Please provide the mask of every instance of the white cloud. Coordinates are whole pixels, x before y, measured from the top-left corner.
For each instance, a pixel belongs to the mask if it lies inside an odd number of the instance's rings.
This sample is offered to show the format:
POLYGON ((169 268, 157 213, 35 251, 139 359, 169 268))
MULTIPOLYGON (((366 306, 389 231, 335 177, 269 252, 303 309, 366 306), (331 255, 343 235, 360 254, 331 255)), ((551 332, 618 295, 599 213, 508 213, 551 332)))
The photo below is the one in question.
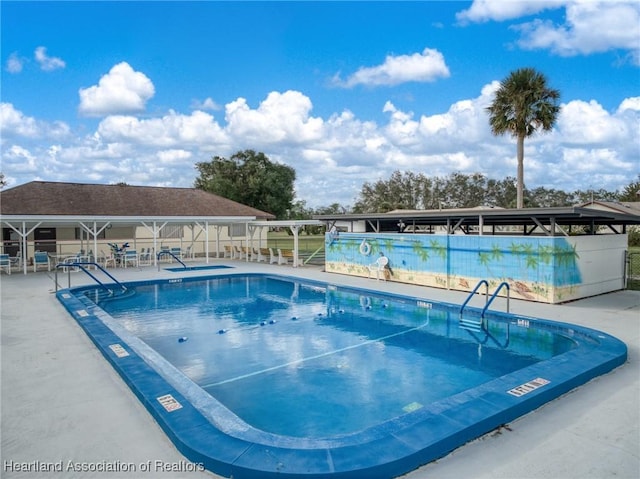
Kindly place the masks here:
POLYGON ((462 23, 473 22, 500 21, 504 21, 538 13, 546 9, 558 8, 568 2, 565 0, 530 0, 526 1, 484 0, 474 0, 470 8, 456 14, 457 20, 462 23))
POLYGON ((560 56, 570 56, 603 52, 618 49, 630 51, 638 64, 640 45, 638 40, 640 36, 640 3, 634 0, 630 2, 626 1, 584 2, 573 2, 567 5, 565 24, 557 25, 549 21, 537 20, 514 27, 522 33, 522 37, 517 44, 524 49, 549 49, 560 56))
POLYGON ((25 115, 20 111, 15 109, 11 103, 0 103, 0 131, 3 139, 12 136, 35 137, 39 136, 40 132, 39 128, 35 119, 25 115))
POLYGON ((348 88, 358 85, 369 85, 373 86, 388 85, 395 85, 408 82, 431 82, 441 78, 448 78, 450 74, 442 53, 435 49, 425 48, 422 53, 416 53, 409 55, 387 56, 383 64, 372 67, 362 67, 343 82, 337 74, 333 80, 335 85, 348 88))
POLYGON ((188 160, 192 158, 193 154, 189 151, 181 149, 171 149, 159 151, 157 155, 160 163, 165 164, 184 164, 185 160, 188 160))
POLYGON ((3 154, 2 159, 3 169, 9 169, 13 175, 22 175, 27 174, 32 175, 37 173, 38 169, 38 158, 27 149, 18 145, 11 145, 3 154))
POLYGON ((622 101, 617 111, 619 113, 623 113, 626 111, 640 112, 640 97, 631 97, 633 98, 628 98, 622 101))
POLYGON ((195 111, 190 115, 184 115, 171 111, 166 115, 159 118, 141 119, 131 116, 115 115, 107 117, 100 122, 97 132, 100 140, 106 143, 117 142, 125 142, 147 147, 157 147, 164 148, 193 146, 213 144, 223 144, 227 143, 226 135, 214 120, 212 116, 204 112, 195 111))
POLYGON ((323 123, 322 119, 309 116, 312 106, 310 99, 298 91, 287 91, 283 93, 271 92, 258 108, 253 110, 248 106, 244 98, 240 98, 226 105, 226 111, 225 118, 228 124, 227 130, 235 139, 257 145, 266 145, 276 143, 293 144, 304 143, 321 138, 323 131, 323 123))
MULTIPOLYGON (((163 116, 142 119, 124 115, 111 115, 101 120, 96 130, 84 136, 68 136, 64 142, 41 140, 46 124, 24 115, 10 104, 0 104, 3 136, 2 160, 4 173, 13 183, 33 180, 36 173, 47 180, 112 182, 125 181, 130 184, 191 186, 196 176, 195 162, 210 160, 213 155, 228 156, 247 147, 263 152, 272 160, 293 166, 297 174, 296 189, 298 197, 312 207, 337 203, 352 205, 364 182, 386 179, 396 170, 412 171, 430 176, 444 176, 456 171, 467 174, 479 172, 491 178, 502 179, 516 174, 516 143, 509 135, 496 137, 491 134, 485 109, 499 84, 496 80, 484 86, 477 97, 458 100, 442 113, 427 116, 400 109, 390 101, 380 106, 389 119, 383 124, 361 120, 347 110, 323 118, 311 116, 312 100, 298 91, 272 92, 254 109, 242 97, 227 104, 225 120, 220 123, 210 114, 200 111, 183 114, 171 110, 163 116)), ((525 180, 528 187, 544 186, 569 191, 594 187, 615 190, 625 185, 638 174, 637 134, 640 129, 640 98, 622 99, 617 110, 609 112, 596 101, 572 101, 562 106, 557 125, 552 132, 534 135, 525 142, 525 180)))
POLYGON ((469 9, 459 12, 456 17, 461 23, 511 20, 538 13, 544 10, 561 8, 565 8, 564 23, 557 24, 550 20, 537 19, 511 27, 522 35, 516 44, 524 50, 547 49, 560 56, 571 56, 605 52, 619 49, 628 52, 632 63, 640 65, 640 3, 636 0, 540 0, 518 1, 490 0, 475 0, 469 9))
POLYGON ((126 61, 113 66, 108 74, 101 77, 98 84, 85 89, 79 89, 80 100, 79 111, 82 115, 91 116, 103 116, 111 114, 137 113, 144 111, 146 102, 155 95, 154 85, 148 77, 140 72, 136 72, 126 61))
POLYGON ((22 71, 25 60, 19 56, 17 52, 12 52, 9 56, 7 60, 6 67, 5 66, 6 71, 12 74, 16 74, 22 71))
POLYGON ((217 111, 222 109, 222 107, 210 97, 208 97, 202 101, 194 99, 191 103, 190 107, 193 109, 202 110, 206 110, 217 111))
POLYGON ((35 59, 40 66, 41 69, 45 71, 52 71, 58 69, 65 68, 66 64, 61 58, 48 56, 46 52, 46 47, 40 46, 35 49, 34 55, 35 59))
POLYGON ((63 122, 47 123, 28 116, 18 110, 10 103, 0 103, 0 136, 3 140, 3 143, 8 139, 19 137, 30 139, 43 138, 59 139, 66 137, 70 132, 69 126, 63 122))
POLYGON ((587 102, 576 100, 562 106, 558 119, 557 128, 560 141, 564 144, 585 146, 615 144, 624 140, 629 134, 628 125, 623 119, 610 114, 598 103, 594 100, 587 102))

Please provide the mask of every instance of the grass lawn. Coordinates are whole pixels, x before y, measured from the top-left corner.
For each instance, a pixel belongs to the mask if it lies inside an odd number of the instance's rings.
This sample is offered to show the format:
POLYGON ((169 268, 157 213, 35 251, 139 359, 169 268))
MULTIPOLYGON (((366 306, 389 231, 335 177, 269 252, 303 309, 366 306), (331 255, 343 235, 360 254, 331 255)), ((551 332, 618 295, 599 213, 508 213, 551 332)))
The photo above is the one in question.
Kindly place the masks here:
MULTIPOLYGON (((272 248, 293 249, 294 244, 294 240, 293 236, 284 231, 279 232, 271 231, 267 235, 267 246, 272 248)), ((324 235, 314 235, 298 234, 300 253, 312 253, 324 246, 324 235)))

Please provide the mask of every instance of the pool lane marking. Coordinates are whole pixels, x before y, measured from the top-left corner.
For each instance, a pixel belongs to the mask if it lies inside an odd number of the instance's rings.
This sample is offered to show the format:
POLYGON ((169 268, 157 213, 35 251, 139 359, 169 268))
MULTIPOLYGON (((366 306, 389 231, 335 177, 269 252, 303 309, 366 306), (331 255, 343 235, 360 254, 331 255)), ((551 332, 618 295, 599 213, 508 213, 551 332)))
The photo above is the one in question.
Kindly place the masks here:
POLYGON ((378 338, 365 341, 365 342, 352 345, 346 347, 291 361, 286 363, 245 374, 213 383, 203 385, 199 386, 204 389, 221 385, 226 384, 258 375, 312 360, 317 359, 364 346, 378 342, 414 331, 421 329, 428 325, 428 321, 419 326, 378 338))

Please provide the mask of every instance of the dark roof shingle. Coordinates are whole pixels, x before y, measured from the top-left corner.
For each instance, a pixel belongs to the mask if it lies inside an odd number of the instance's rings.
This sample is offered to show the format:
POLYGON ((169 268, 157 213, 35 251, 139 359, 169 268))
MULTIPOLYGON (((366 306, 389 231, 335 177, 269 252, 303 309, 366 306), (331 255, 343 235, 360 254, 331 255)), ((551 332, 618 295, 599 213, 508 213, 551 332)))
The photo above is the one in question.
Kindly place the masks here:
POLYGON ((67 183, 34 181, 0 192, 0 214, 5 215, 53 215, 98 216, 164 217, 179 216, 199 216, 203 217, 226 216, 254 216, 259 219, 274 219, 271 214, 195 188, 185 188, 67 183))

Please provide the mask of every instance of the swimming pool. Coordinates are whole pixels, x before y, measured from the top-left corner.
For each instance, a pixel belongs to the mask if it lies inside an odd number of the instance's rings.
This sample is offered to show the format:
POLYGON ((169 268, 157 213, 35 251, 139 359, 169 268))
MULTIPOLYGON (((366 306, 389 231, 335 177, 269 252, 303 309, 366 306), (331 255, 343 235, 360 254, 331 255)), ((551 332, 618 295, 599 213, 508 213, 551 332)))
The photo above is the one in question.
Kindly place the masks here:
POLYGON ((626 347, 618 340, 603 333, 564 324, 496 313, 488 317, 485 327, 460 326, 459 307, 411 297, 400 297, 271 275, 228 275, 212 277, 168 280, 129 285, 134 293, 103 301, 95 288, 84 287, 58 292, 59 298, 140 398, 186 458, 219 474, 236 477, 266 477, 285 474, 291 477, 394 477, 442 456, 457 447, 622 364, 626 359, 626 347))

